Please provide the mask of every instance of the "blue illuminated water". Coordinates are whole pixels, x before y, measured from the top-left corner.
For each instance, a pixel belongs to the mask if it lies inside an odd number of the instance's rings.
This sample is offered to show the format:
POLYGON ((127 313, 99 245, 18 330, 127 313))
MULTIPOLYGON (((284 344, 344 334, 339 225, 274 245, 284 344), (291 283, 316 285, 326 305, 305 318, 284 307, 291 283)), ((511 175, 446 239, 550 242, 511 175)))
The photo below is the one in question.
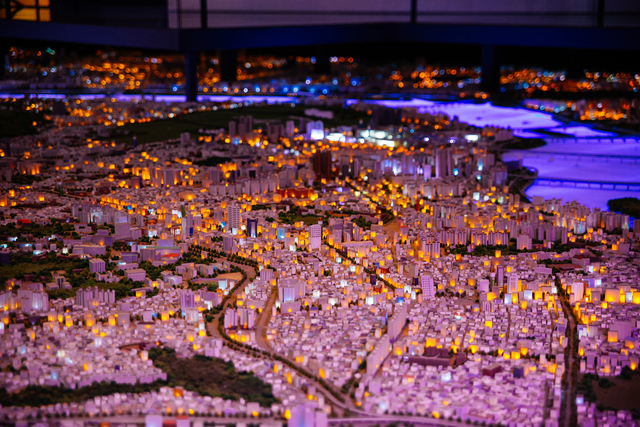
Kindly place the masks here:
MULTIPOLYGON (((495 106, 489 102, 481 104, 456 102, 444 103, 418 99, 408 100, 378 100, 369 102, 395 108, 416 107, 419 111, 429 113, 443 113, 451 117, 457 116, 460 121, 479 127, 492 126, 509 127, 514 130, 514 135, 524 138, 543 138, 548 145, 532 150, 505 153, 506 157, 522 156, 524 166, 537 169, 539 178, 555 178, 602 182, 631 182, 640 183, 640 164, 624 159, 602 158, 603 155, 636 157, 640 156, 640 138, 619 135, 615 133, 599 131, 585 125, 567 125, 555 119, 552 114, 521 108, 495 106), (597 156, 580 158, 564 158, 558 155, 542 155, 535 153, 544 151, 589 154, 597 156), (565 135, 565 137, 547 137, 535 130, 543 130, 565 135)), ((629 191, 598 189, 585 189, 539 185, 535 183, 526 190, 526 196, 541 196, 546 199, 559 198, 566 202, 575 200, 588 207, 607 210, 607 201, 614 198, 631 197, 640 198, 640 191, 629 191)))

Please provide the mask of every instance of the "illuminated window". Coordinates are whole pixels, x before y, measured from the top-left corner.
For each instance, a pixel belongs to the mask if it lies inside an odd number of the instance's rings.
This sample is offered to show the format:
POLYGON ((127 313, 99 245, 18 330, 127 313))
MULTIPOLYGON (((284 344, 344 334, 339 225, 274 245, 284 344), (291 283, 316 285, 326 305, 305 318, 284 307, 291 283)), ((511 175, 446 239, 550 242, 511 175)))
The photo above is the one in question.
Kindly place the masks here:
POLYGON ((0 0, 0 19, 5 19, 33 21, 49 22, 51 19, 49 6, 50 4, 50 0, 0 0))

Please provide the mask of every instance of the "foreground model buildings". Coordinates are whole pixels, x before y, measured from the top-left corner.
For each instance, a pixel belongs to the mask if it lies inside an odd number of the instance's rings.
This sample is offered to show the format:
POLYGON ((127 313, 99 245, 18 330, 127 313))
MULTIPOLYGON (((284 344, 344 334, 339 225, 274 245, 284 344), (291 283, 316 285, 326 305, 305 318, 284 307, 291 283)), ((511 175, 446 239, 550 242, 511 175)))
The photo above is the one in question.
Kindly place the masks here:
POLYGON ((630 227, 630 217, 557 200, 526 199, 521 191, 533 175, 518 162, 502 162, 500 152, 514 139, 510 129, 471 127, 445 116, 359 104, 349 106, 371 117, 371 123, 330 128, 321 121, 334 113, 319 105, 307 116, 257 121, 248 106, 224 129, 203 129, 197 134, 182 134, 180 139, 140 144, 112 142, 105 125, 185 114, 207 107, 194 104, 133 103, 105 100, 72 102, 74 113, 34 136, 13 138, 4 149, 0 202, 3 289, 0 293, 0 384, 6 396, 0 414, 8 423, 34 423, 46 420, 79 425, 90 420, 157 425, 176 416, 179 424, 211 421, 273 425, 320 426, 366 416, 372 423, 439 421, 445 426, 468 422, 486 425, 630 425, 637 422, 629 410, 604 410, 577 388, 585 373, 604 378, 635 374, 639 364, 640 290, 638 282, 640 223, 630 227), (232 362, 237 372, 249 371, 272 390, 274 401, 263 405, 250 397, 200 392, 178 384, 156 359, 159 349, 174 350, 178 363, 195 360, 232 362), (144 388, 44 404, 10 404, 21 393, 60 388, 79 391, 97 382, 144 388), (91 121, 80 126, 84 110, 91 121))

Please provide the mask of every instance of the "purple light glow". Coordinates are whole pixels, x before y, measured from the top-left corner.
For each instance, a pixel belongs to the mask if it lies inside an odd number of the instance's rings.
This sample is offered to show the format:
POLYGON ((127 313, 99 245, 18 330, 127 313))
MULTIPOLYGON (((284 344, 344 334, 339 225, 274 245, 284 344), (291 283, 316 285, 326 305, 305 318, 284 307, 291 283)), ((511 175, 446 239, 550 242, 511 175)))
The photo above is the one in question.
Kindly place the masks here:
POLYGON ((595 130, 585 126, 572 126, 568 127, 563 127, 548 129, 554 132, 561 133, 569 135, 576 137, 606 137, 615 136, 616 134, 611 132, 607 132, 595 130))
POLYGON ((534 184, 526 190, 527 197, 540 196, 549 199, 554 198, 563 199, 563 202, 570 202, 574 200, 590 208, 598 208, 603 211, 607 211, 607 201, 611 199, 626 197, 633 197, 640 198, 640 192, 601 190, 543 186, 534 184))
MULTIPOLYGON (((5 99, 12 98, 21 99, 27 96, 31 99, 65 99, 69 98, 74 99, 91 100, 108 98, 123 102, 138 101, 143 99, 151 101, 170 103, 186 102, 186 96, 177 94, 165 95, 153 95, 147 94, 143 95, 121 94, 105 95, 107 94, 84 94, 80 95, 66 94, 20 94, 0 93, 0 99, 5 99)), ((219 103, 228 102, 245 103, 243 102, 276 104, 283 103, 296 103, 299 98, 292 96, 238 96, 216 95, 197 95, 197 102, 210 102, 219 103)))
POLYGON ((634 138, 626 137, 624 138, 604 138, 600 139, 586 138, 563 138, 559 139, 551 138, 546 139, 547 145, 522 152, 522 154, 540 152, 558 152, 576 154, 618 155, 623 156, 640 156, 640 138, 634 138))
POLYGON ((393 108, 416 107, 418 111, 432 114, 443 113, 451 117, 457 116, 459 121, 480 127, 489 126, 496 126, 514 129, 530 129, 559 127, 561 123, 553 119, 551 114, 532 111, 522 108, 498 107, 489 102, 481 104, 459 102, 451 103, 442 103, 418 99, 404 100, 387 100, 365 101, 373 104, 382 105, 393 108))
POLYGON ((526 167, 534 167, 538 170, 540 178, 554 178, 572 180, 570 179, 599 182, 609 182, 613 181, 628 182, 640 182, 640 165, 632 163, 622 163, 619 161, 611 161, 607 162, 596 158, 592 158, 587 160, 575 158, 559 159, 557 155, 549 155, 541 157, 524 157, 523 162, 526 167))
POLYGON ((534 132, 521 130, 517 129, 513 131, 513 135, 517 137, 524 138, 542 138, 546 136, 542 134, 534 132))
POLYGON ((228 101, 240 103, 244 102, 261 103, 265 102, 269 104, 288 103, 292 103, 297 102, 298 98, 297 97, 283 96, 236 96, 212 95, 200 95, 196 98, 201 102, 203 101, 216 102, 228 102, 228 101))
MULTIPOLYGON (((623 138, 548 138, 546 146, 528 150, 507 153, 502 157, 511 158, 515 156, 523 157, 523 166, 537 168, 540 178, 558 178, 610 182, 640 182, 640 164, 633 163, 633 159, 624 159, 593 157, 585 157, 590 154, 597 155, 640 157, 640 138, 623 138), (585 155, 583 158, 570 157, 565 159, 561 153, 585 155), (543 152, 552 152, 561 154, 535 154, 543 152)), ((525 191, 528 196, 541 196, 547 198, 562 198, 566 201, 576 200, 585 206, 607 210, 606 204, 609 199, 627 197, 640 197, 640 192, 632 191, 584 189, 565 187, 553 187, 534 184, 525 191)))

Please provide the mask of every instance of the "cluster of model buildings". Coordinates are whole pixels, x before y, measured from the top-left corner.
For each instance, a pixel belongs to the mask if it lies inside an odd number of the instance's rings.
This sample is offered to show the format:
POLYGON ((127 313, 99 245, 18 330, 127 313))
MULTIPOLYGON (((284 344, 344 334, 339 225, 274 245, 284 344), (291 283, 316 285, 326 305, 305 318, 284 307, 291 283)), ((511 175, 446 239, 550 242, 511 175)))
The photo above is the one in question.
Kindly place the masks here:
POLYGON ((48 226, 54 221, 73 225, 74 232, 37 239, 17 233, 8 237, 0 259, 5 265, 23 254, 89 259, 88 271, 98 284, 73 290, 67 272, 52 270, 51 280, 31 275, 9 279, 0 297, 0 333, 6 370, 0 373, 0 384, 12 393, 33 384, 80 388, 93 382, 150 383, 166 375, 148 359, 148 347, 161 343, 186 358, 198 353, 233 361, 239 370, 250 370, 269 383, 282 402, 265 411, 248 402, 232 402, 164 389, 127 398, 117 395, 94 399, 82 405, 57 405, 52 408, 1 408, 17 420, 31 413, 229 413, 264 411, 271 415, 296 408, 296 418, 317 412, 299 404, 306 399, 324 411, 330 407, 296 370, 234 351, 209 335, 204 311, 218 306, 234 288, 233 303, 223 310, 225 332, 233 339, 286 358, 337 387, 352 387, 357 407, 376 414, 404 412, 490 423, 540 423, 559 419, 569 322, 560 302, 565 294, 578 324, 580 371, 607 376, 638 368, 640 289, 637 282, 639 224, 630 229, 629 216, 589 209, 574 202, 534 198, 530 203, 508 192, 508 172, 522 165, 505 164, 488 151, 492 142, 510 137, 501 129, 471 129, 447 118, 403 110, 402 117, 382 110, 372 112, 380 127, 365 134, 345 129, 339 139, 312 118, 270 124, 270 139, 257 129, 250 116, 238 116, 226 131, 182 136, 179 141, 132 147, 86 140, 85 127, 57 127, 36 138, 10 142, 10 173, 43 175, 32 187, 2 182, 2 222, 48 226), (237 276, 215 276, 235 263, 218 257, 220 251, 257 264, 257 273, 236 290, 237 276), (139 284, 129 295, 116 299, 115 284, 129 280, 139 284), (198 158, 230 157, 219 166, 197 166, 198 158), (445 127, 442 133, 420 130, 417 124, 431 121, 445 127), (48 299, 48 292, 75 290, 75 298, 48 299), (195 247, 201 257, 196 263, 182 260, 195 247), (51 190, 86 195, 53 199, 51 190), (415 131, 412 138, 397 134, 397 126, 415 131), (422 142, 407 148, 396 141, 415 142, 417 136, 422 142), (159 277, 148 274, 149 265, 161 270, 159 277), (57 138, 71 143, 49 144, 57 138))

